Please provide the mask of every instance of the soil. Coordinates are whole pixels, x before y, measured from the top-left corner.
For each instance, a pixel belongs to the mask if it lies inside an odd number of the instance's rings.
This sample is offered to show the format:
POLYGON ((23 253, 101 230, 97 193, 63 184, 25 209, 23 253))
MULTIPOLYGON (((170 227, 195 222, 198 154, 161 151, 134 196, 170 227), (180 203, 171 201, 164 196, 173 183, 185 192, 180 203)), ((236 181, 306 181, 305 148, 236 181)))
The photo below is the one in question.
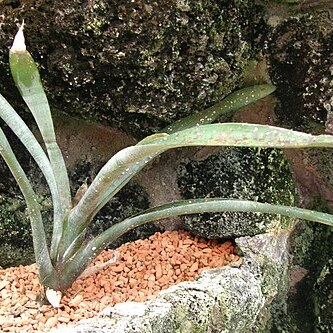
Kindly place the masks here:
POLYGON ((186 232, 167 231, 162 234, 156 233, 148 239, 125 244, 115 250, 103 251, 90 266, 90 275, 75 281, 71 288, 66 292, 62 299, 60 308, 54 308, 49 305, 40 306, 35 300, 40 287, 35 264, 27 266, 12 267, 7 269, 0 269, 0 322, 1 332, 47 332, 54 328, 73 323, 85 318, 93 317, 107 306, 112 306, 119 302, 132 301, 142 302, 156 297, 159 291, 179 282, 193 280, 205 269, 218 267, 232 263, 239 264, 241 260, 234 252, 234 245, 229 241, 222 243, 216 240, 206 240, 186 232), (105 268, 93 273, 94 268, 107 263, 105 268), (116 261, 110 264, 114 256, 116 261))

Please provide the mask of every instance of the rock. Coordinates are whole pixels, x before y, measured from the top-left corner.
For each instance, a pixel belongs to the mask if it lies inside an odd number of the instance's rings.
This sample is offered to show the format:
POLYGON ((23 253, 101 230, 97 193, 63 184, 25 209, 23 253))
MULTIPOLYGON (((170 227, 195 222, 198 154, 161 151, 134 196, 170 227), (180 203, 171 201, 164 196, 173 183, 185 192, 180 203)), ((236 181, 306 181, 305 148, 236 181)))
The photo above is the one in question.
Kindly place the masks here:
POLYGON ((319 275, 315 285, 315 306, 316 304, 318 318, 321 319, 317 321, 316 326, 318 332, 331 332, 333 329, 333 317, 332 313, 333 305, 333 294, 332 296, 333 288, 333 262, 330 258, 322 269, 319 275))
MULTIPOLYGON (((182 197, 187 199, 209 197, 219 197, 237 199, 244 199, 283 205, 294 205, 294 186, 290 172, 288 163, 281 152, 275 149, 260 149, 227 147, 222 149, 216 154, 200 160, 184 160, 178 169, 178 183, 182 197)), ((285 217, 255 213, 238 213, 224 212, 213 214, 202 214, 194 216, 190 215, 184 218, 184 227, 194 233, 204 237, 212 238, 239 237, 249 235, 254 235, 290 224, 290 219, 285 217)))
MULTIPOLYGON (((325 133, 332 134, 333 78, 333 46, 332 1, 306 1, 299 5, 305 11, 300 15, 289 17, 276 24, 269 39, 268 53, 270 64, 270 76, 277 87, 275 94, 279 100, 276 109, 277 120, 282 126, 315 134, 325 133)), ((330 259, 332 255, 332 233, 331 228, 303 222, 294 230, 291 240, 291 253, 293 258, 290 271, 291 281, 291 286, 284 313, 281 317, 280 325, 287 323, 291 325, 287 330, 277 329, 277 332, 287 331, 292 333, 300 331, 306 333, 331 331, 332 317, 329 310, 333 307, 330 298, 330 259)), ((304 206, 326 212, 332 212, 333 200, 332 150, 328 149, 285 150, 287 157, 290 162, 300 200, 304 206)))
POLYGON ((14 2, 10 5, 1 5, 0 25, 4 27, 0 34, 0 74, 4 83, 0 83, 0 91, 15 103, 16 94, 9 78, 8 67, 8 48, 17 28, 16 23, 25 19, 26 25, 25 29, 28 48, 41 68, 41 74, 54 110, 124 129, 141 137, 165 126, 174 120, 211 105, 220 100, 240 83, 249 60, 259 51, 266 24, 261 17, 261 8, 249 0, 207 1, 191 1, 187 2, 174 0, 152 2, 119 0, 111 2, 106 0, 82 1, 60 1, 40 0, 27 5, 23 2, 14 2))
POLYGON ((80 322, 74 326, 62 328, 55 332, 71 333, 100 332, 126 333, 135 332, 139 333, 220 332, 265 332, 266 328, 270 327, 273 316, 271 311, 277 295, 285 293, 287 282, 287 264, 288 260, 287 243, 287 234, 283 232, 276 236, 272 234, 267 234, 237 239, 237 243, 244 255, 242 267, 226 267, 204 271, 197 281, 180 283, 160 293, 157 299, 143 303, 125 302, 104 310, 97 317, 80 322))
POLYGON ((305 333, 311 333, 317 330, 320 332, 330 332, 330 326, 332 322, 332 316, 329 310, 332 306, 332 302, 330 296, 331 284, 330 263, 333 253, 331 245, 332 239, 332 233, 331 229, 321 225, 317 225, 307 222, 303 222, 297 225, 290 238, 290 252, 292 260, 290 266, 290 289, 286 300, 284 317, 281 317, 281 322, 289 321, 295 329, 290 332, 296 332, 300 330, 305 333))
MULTIPOLYGON (((32 240, 30 223, 26 209, 25 200, 13 178, 2 159, 0 159, 0 166, 2 175, 0 189, 0 266, 4 268, 12 266, 17 266, 21 264, 30 264, 35 262, 32 240)), ((33 172, 37 170, 32 165, 30 159, 25 159, 26 163, 26 167, 31 168, 28 172, 29 176, 34 187, 39 189, 38 197, 44 219, 44 226, 47 234, 50 235, 52 231, 52 205, 51 201, 48 197, 48 192, 45 183, 39 174, 33 172)))
MULTIPOLYGON (((332 85, 333 75, 333 45, 332 41, 333 31, 333 25, 327 14, 321 12, 310 15, 304 15, 287 19, 275 28, 271 36, 268 51, 270 63, 270 75, 277 88, 275 94, 279 101, 275 110, 278 122, 285 127, 314 134, 331 133, 331 117, 333 106, 333 89, 332 85)), ((312 205, 311 200, 315 200, 318 195, 325 199, 332 205, 333 188, 332 173, 332 152, 328 149, 313 149, 309 150, 299 150, 285 151, 291 163, 295 179, 299 185, 300 195, 307 201, 307 205, 312 205)))
MULTIPOLYGON (((136 141, 130 134, 139 137, 157 130, 174 120, 214 104, 238 86, 242 81, 251 58, 259 51, 266 24, 261 17, 261 8, 250 1, 199 2, 195 1, 186 3, 174 0, 149 4, 144 1, 129 2, 121 0, 113 2, 103 0, 85 1, 61 1, 39 0, 32 3, 7 1, 0 3, 0 23, 3 28, 0 33, 0 74, 3 79, 0 83, 0 91, 13 105, 28 124, 34 125, 29 112, 24 112, 25 108, 9 74, 8 49, 17 30, 17 23, 25 20, 26 42, 29 50, 38 64, 43 82, 53 111, 58 138, 73 180, 78 181, 73 186, 73 194, 87 177, 83 171, 89 164, 94 172, 110 153, 136 141), (90 125, 75 119, 71 121, 69 115, 94 121, 90 125), (95 123, 102 123, 108 126, 108 131, 101 127, 96 130, 95 123), (126 133, 118 134, 115 127, 122 128, 126 133), (72 140, 77 141, 76 145, 68 146, 72 140)), ((1 229, 0 240, 5 245, 3 258, 0 254, 0 265, 31 263, 33 259, 29 223, 23 212, 25 207, 17 187, 9 194, 1 188, 7 189, 4 179, 11 178, 4 171, 1 175, 0 194, 8 200, 2 209, 19 206, 21 208, 9 217, 18 223, 7 224, 7 209, 0 217, 1 229), (11 248, 11 255, 17 246, 18 259, 9 258, 6 249, 11 248), (5 239, 10 232, 14 236, 11 240, 5 239), (28 259, 22 256, 24 251, 28 259), (24 243, 25 249, 19 247, 24 243), (15 202, 19 197, 19 204, 15 202)), ((134 212, 129 208, 121 215, 124 205, 114 202, 98 216, 92 231, 97 232, 105 227, 109 217, 129 215, 134 212)), ((136 189, 129 197, 126 193, 123 202, 136 198, 136 207, 146 208, 148 200, 153 202, 152 192, 135 185, 136 189)), ((41 194, 41 202, 47 202, 47 190, 29 156, 24 155, 23 164, 32 170, 27 170, 40 182, 38 189, 41 194)), ((13 151, 24 154, 24 149, 18 145, 13 151)), ((52 223, 50 219, 44 222, 52 230, 52 223)), ((152 230, 148 225, 148 233, 152 230)))

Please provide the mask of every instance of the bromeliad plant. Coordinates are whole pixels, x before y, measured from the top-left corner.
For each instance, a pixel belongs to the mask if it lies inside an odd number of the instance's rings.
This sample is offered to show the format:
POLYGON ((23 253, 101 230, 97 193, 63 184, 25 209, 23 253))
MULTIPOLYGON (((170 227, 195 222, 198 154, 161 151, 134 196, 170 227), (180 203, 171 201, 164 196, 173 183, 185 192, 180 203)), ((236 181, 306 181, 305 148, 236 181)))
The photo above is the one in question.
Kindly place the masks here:
POLYGON ((47 296, 53 303, 52 293, 65 291, 83 272, 91 261, 112 242, 128 231, 141 225, 172 216, 197 213, 227 211, 258 212, 283 215, 333 225, 333 215, 297 208, 234 199, 230 200, 222 198, 186 200, 169 203, 147 210, 112 226, 88 242, 85 237, 87 228, 99 210, 150 161, 160 154, 172 148, 192 146, 234 146, 286 148, 333 147, 333 137, 326 135, 315 136, 303 133, 270 126, 232 123, 210 124, 222 115, 230 112, 270 94, 275 88, 270 85, 260 85, 243 89, 230 95, 220 103, 202 112, 195 114, 176 122, 159 133, 148 137, 133 146, 128 147, 118 152, 104 165, 76 205, 72 205, 69 182, 63 157, 57 144, 49 105, 41 83, 37 67, 31 56, 26 50, 22 24, 14 40, 9 57, 12 76, 25 102, 32 113, 42 137, 46 152, 21 118, 4 97, 0 95, 0 116, 22 142, 34 159, 45 177, 51 192, 53 204, 53 230, 51 242, 47 242, 37 197, 23 169, 17 160, 3 132, 0 128, 0 153, 8 165, 24 196, 31 224, 36 262, 38 267, 40 282, 47 296))

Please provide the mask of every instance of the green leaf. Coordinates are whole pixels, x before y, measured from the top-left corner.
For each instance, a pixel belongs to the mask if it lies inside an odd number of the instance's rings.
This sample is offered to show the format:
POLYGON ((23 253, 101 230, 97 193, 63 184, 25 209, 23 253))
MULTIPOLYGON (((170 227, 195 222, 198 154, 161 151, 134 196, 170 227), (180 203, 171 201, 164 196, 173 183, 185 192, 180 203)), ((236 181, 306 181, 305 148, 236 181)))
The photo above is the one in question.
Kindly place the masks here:
POLYGON ((102 168, 79 202, 71 211, 67 220, 64 225, 64 231, 62 241, 59 250, 59 256, 63 258, 65 251, 69 257, 78 248, 71 243, 75 242, 79 246, 84 237, 86 229, 91 220, 100 209, 137 173, 153 159, 157 155, 155 146, 132 146, 124 149, 113 156, 102 168), (67 251, 69 247, 73 250, 71 252, 67 251), (78 238, 79 234, 81 238, 78 238))
POLYGON ((16 181, 19 186, 27 204, 28 214, 30 219, 33 239, 33 243, 36 262, 38 267, 41 281, 42 282, 54 273, 54 269, 52 265, 48 250, 40 209, 36 195, 23 169, 17 160, 3 131, 0 128, 0 153, 10 169, 16 181))
POLYGON ((63 215, 62 220, 71 207, 71 200, 69 182, 66 168, 62 154, 57 143, 49 104, 41 82, 38 69, 31 55, 26 49, 23 32, 23 23, 14 39, 13 45, 9 53, 9 62, 12 75, 22 97, 31 111, 39 129, 46 147, 57 184, 63 215))
POLYGON ((63 282, 65 288, 69 287, 87 266, 100 252, 126 232, 144 224, 174 216, 211 212, 257 212, 271 214, 277 214, 299 219, 312 221, 328 225, 333 227, 333 215, 300 208, 269 204, 252 201, 232 199, 215 198, 211 199, 204 199, 184 200, 166 204, 145 211, 139 214, 114 225, 84 245, 76 253, 65 265, 62 272, 63 282))
POLYGON ((218 124, 204 125, 177 132, 170 135, 154 135, 145 139, 135 146, 125 148, 112 157, 100 171, 93 182, 77 205, 71 212, 70 217, 75 221, 86 221, 92 218, 101 207, 104 204, 113 196, 139 171, 150 161, 161 153, 169 149, 173 148, 193 146, 235 146, 258 147, 293 148, 320 147, 333 147, 333 137, 329 135, 322 135, 316 136, 309 134, 271 126, 247 124, 227 123, 225 124, 218 124))
MULTIPOLYGON (((168 136, 152 138, 149 142, 150 145, 165 146, 172 148, 188 146, 234 146, 251 147, 294 148, 329 147, 333 147, 333 136, 329 135, 314 135, 272 126, 242 123, 225 123, 219 124, 204 125, 178 132, 168 136)), ((145 144, 144 140, 141 144, 145 144)))
POLYGON ((49 186, 51 192, 54 208, 54 223, 53 236, 59 242, 62 232, 62 213, 60 199, 54 173, 49 160, 48 159, 42 148, 30 130, 21 118, 11 106, 4 97, 0 93, 0 116, 16 135, 27 149, 41 170, 49 186))
MULTIPOLYGON (((64 238, 62 244, 63 250, 59 253, 63 253, 80 234, 84 238, 84 232, 91 220, 100 209, 134 176, 149 162, 161 153, 172 148, 192 146, 235 146, 258 147, 295 148, 318 147, 333 147, 333 137, 329 135, 314 136, 309 134, 271 126, 247 124, 228 123, 222 124, 203 125, 177 132, 170 135, 154 135, 143 140, 135 146, 125 148, 112 157, 100 171, 88 189, 79 202, 71 211, 68 221, 65 226, 65 240, 64 238)), ((74 253, 77 247, 72 247, 74 253)))
POLYGON ((171 134, 176 132, 182 130, 196 126, 200 125, 209 124, 213 122, 219 118, 219 117, 231 114, 232 112, 241 108, 247 105, 255 102, 260 99, 265 97, 272 93, 276 89, 275 86, 268 84, 263 84, 244 88, 232 93, 225 98, 219 103, 216 104, 209 108, 194 114, 188 116, 173 123, 159 132, 171 134))

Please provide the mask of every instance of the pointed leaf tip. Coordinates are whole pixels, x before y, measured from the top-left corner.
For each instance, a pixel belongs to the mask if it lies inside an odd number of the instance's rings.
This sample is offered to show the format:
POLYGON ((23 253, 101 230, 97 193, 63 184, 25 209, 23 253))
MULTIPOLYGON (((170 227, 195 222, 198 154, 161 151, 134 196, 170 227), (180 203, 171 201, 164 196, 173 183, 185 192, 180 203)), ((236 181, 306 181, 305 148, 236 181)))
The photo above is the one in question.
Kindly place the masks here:
POLYGON ((16 35, 15 36, 12 46, 10 50, 12 52, 25 52, 26 50, 25 39, 23 31, 24 27, 24 21, 23 21, 16 35))
POLYGON ((62 297, 62 293, 60 291, 56 291, 52 289, 48 288, 46 291, 46 297, 49 302, 53 307, 58 308, 60 307, 60 302, 62 297))

